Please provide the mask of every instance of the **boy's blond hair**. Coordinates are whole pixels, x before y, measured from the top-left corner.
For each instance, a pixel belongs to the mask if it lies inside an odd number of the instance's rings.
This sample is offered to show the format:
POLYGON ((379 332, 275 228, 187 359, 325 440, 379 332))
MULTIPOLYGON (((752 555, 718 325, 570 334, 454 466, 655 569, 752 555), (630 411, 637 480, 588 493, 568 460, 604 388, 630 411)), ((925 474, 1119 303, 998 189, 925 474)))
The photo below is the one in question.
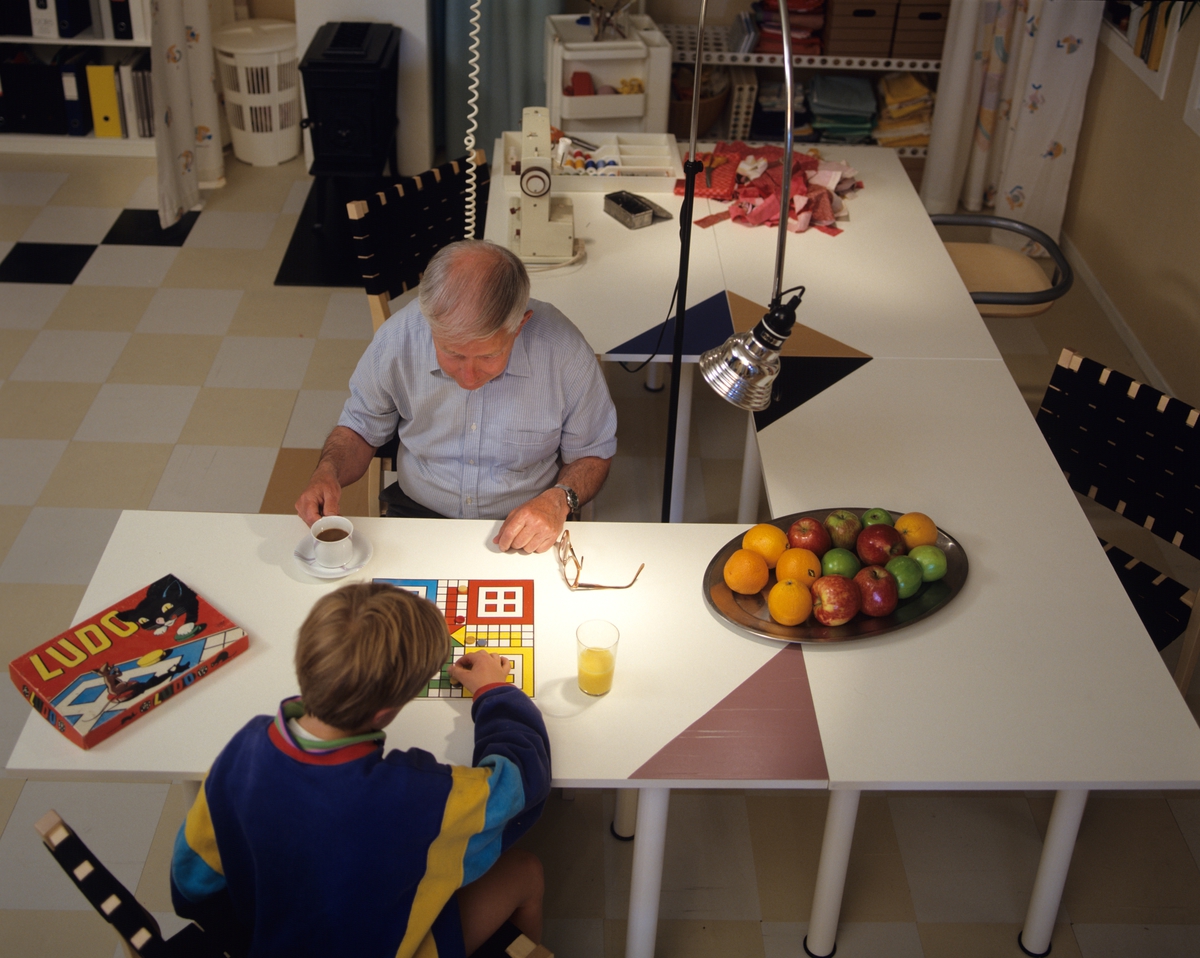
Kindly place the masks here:
POLYGON ((318 600, 301 626, 295 656, 295 668, 306 712, 340 730, 359 730, 369 725, 379 710, 399 707, 410 701, 450 656, 451 642, 443 615, 432 603, 400 588, 381 583, 348 584, 318 600))

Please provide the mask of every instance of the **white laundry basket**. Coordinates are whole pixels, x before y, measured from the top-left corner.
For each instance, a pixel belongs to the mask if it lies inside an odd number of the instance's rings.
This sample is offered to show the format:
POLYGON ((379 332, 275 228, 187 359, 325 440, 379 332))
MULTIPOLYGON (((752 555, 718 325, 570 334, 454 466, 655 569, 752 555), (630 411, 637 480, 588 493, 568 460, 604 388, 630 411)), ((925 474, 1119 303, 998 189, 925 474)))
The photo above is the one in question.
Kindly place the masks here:
POLYGON ((252 19, 237 22, 215 33, 214 43, 235 157, 256 167, 276 165, 295 157, 300 149, 300 107, 296 28, 293 22, 267 19, 252 19))

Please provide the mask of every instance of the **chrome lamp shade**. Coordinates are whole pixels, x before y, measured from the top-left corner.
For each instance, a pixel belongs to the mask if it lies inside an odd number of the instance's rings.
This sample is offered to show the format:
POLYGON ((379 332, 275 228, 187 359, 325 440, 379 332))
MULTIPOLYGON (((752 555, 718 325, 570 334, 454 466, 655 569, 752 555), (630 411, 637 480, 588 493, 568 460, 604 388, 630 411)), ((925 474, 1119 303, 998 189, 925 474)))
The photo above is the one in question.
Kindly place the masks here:
POLYGON ((763 411, 771 404, 774 382, 781 369, 780 350, 791 333, 804 289, 799 286, 799 294, 786 303, 775 305, 752 330, 731 336, 721 346, 708 350, 701 355, 699 365, 702 376, 713 390, 731 404, 750 411, 763 411))

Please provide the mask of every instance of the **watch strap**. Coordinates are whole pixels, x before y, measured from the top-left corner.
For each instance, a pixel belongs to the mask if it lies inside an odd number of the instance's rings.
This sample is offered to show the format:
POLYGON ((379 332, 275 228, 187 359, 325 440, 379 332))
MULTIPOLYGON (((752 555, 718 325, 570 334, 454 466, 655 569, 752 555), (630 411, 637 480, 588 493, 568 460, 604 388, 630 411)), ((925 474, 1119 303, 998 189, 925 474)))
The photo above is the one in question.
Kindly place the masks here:
POLYGON ((568 506, 570 518, 577 518, 580 510, 580 505, 578 495, 569 485, 559 483, 552 488, 561 489, 564 493, 568 506))

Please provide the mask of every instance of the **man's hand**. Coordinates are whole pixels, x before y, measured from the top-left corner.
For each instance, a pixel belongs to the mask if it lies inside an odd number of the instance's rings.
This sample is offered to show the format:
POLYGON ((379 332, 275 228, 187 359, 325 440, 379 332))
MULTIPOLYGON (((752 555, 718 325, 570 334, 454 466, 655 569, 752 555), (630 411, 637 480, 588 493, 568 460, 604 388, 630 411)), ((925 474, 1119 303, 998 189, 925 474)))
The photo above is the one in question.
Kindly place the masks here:
POLYGON ((503 553, 512 550, 541 553, 549 550, 559 538, 568 513, 565 495, 561 489, 551 488, 511 511, 493 541, 503 553))
POLYGON ((296 511, 305 523, 309 526, 324 516, 339 515, 339 506, 342 489, 333 470, 321 464, 314 473, 308 485, 295 504, 296 511))
POLYGON ((473 694, 480 688, 486 685, 505 681, 513 666, 510 659, 481 650, 461 656, 449 669, 449 676, 473 694))

